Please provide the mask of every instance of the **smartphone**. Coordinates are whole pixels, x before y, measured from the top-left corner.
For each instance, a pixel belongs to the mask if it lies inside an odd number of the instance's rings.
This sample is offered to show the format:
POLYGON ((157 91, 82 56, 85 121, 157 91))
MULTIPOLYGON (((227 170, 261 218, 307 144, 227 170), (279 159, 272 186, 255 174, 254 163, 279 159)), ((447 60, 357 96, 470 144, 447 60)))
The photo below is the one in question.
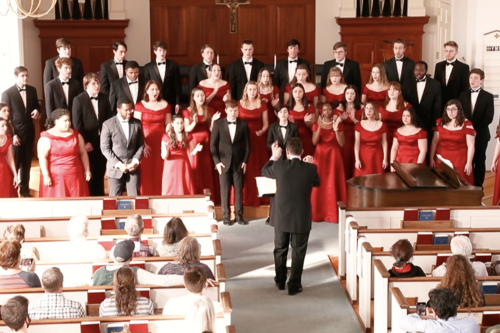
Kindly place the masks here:
POLYGON ((21 264, 19 265, 23 266, 28 267, 32 265, 33 263, 33 258, 24 258, 22 259, 21 260, 21 264))
POLYGON ((416 310, 418 315, 426 315, 426 302, 417 302, 416 306, 416 310))

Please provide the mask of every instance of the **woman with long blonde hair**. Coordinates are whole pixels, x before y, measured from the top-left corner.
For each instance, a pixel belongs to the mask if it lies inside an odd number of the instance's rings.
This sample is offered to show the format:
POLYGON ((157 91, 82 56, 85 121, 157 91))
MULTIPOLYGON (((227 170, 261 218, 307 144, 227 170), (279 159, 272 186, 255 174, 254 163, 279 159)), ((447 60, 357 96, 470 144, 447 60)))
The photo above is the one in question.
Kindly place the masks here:
POLYGON ((389 87, 389 82, 387 78, 385 69, 384 65, 380 64, 375 64, 372 69, 370 76, 369 81, 362 89, 362 93, 361 100, 364 105, 368 101, 374 101, 377 105, 381 105, 386 99, 389 87))
POLYGON ((277 106, 280 101, 279 98, 279 88, 273 85, 272 76, 270 71, 266 68, 262 68, 258 74, 257 81, 258 91, 260 95, 261 101, 267 105, 268 117, 268 124, 271 124, 277 121, 277 118, 274 112, 275 107, 277 106))
POLYGON ((333 103, 336 109, 341 101, 342 101, 347 84, 345 83, 342 71, 338 67, 334 66, 335 67, 331 67, 328 73, 328 80, 326 84, 325 88, 322 89, 321 96, 321 102, 329 101, 333 103))

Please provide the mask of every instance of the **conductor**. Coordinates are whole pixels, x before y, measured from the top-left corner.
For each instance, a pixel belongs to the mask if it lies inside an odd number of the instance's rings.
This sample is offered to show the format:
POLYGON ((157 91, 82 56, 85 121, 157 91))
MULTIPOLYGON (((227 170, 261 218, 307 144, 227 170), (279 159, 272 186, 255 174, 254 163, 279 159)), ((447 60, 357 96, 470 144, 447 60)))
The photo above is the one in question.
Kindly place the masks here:
POLYGON ((286 263, 289 246, 291 242, 292 252, 291 274, 288 283, 288 295, 295 295, 302 291, 301 279, 311 226, 311 196, 312 188, 320 185, 320 180, 317 171, 317 166, 313 164, 313 157, 307 156, 301 161, 302 143, 298 137, 287 139, 286 148, 287 160, 281 160, 282 150, 276 142, 272 146, 272 157, 264 166, 261 173, 266 177, 276 179, 277 189, 274 200, 271 206, 270 223, 275 229, 274 249, 275 269, 276 274, 275 279, 276 285, 280 290, 284 290, 287 277, 287 270, 286 263))

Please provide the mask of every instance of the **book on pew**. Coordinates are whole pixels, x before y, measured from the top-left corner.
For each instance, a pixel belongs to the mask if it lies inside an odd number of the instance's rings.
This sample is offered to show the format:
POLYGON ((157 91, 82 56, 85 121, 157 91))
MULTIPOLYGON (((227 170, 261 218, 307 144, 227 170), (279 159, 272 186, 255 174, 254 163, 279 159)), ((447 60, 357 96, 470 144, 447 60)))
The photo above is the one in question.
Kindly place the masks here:
POLYGON ((114 244, 114 241, 112 237, 99 237, 98 240, 98 244, 102 246, 105 250, 105 251, 109 251, 113 248, 114 244))
POLYGON ((452 256, 452 254, 450 253, 441 253, 437 254, 435 267, 437 268, 438 267, 447 261, 448 258, 452 256))
POLYGON ((81 322, 81 333, 100 333, 100 322, 98 321, 91 321, 87 322, 81 322))
POLYGON ((417 213, 419 214, 418 219, 420 221, 432 221, 433 219, 433 212, 429 210, 422 210, 417 213))
POLYGON ((99 304, 104 301, 106 297, 105 294, 105 290, 88 290, 87 297, 87 304, 99 304))
POLYGON ((141 296, 149 299, 150 297, 150 288, 136 288, 136 290, 139 294, 141 296))
POLYGON ((450 209, 448 208, 437 208, 436 211, 435 220, 440 221, 448 221, 451 219, 450 214, 450 209))
POLYGON ((474 261, 481 262, 485 264, 487 263, 491 263, 492 259, 492 254, 490 253, 476 253, 474 259, 474 261))
POLYGON ((152 217, 150 216, 143 216, 143 220, 144 228, 147 229, 151 229, 153 228, 152 223, 152 217))
POLYGON ((419 245, 432 245, 433 243, 433 233, 431 232, 419 232, 417 233, 417 237, 416 244, 419 245))
POLYGON ((471 234, 467 231, 458 231, 454 233, 454 236, 464 236, 469 237, 470 235, 471 234))
POLYGON ((147 197, 137 197, 135 200, 135 209, 149 209, 149 198, 147 197))
POLYGON ((130 210, 131 208, 131 201, 129 200, 119 200, 118 203, 118 210, 130 210))
POLYGON ((116 222, 115 218, 102 218, 101 221, 101 229, 112 230, 112 229, 116 229, 116 222))
POLYGON ((483 311, 482 321, 481 322, 481 326, 487 327, 496 325, 500 323, 500 312, 496 311, 483 311))
POLYGON ((137 333, 148 333, 148 321, 136 320, 132 320, 131 322, 130 320, 130 324, 129 328, 130 332, 137 333))
POLYGON ((498 282, 483 282, 482 285, 481 289, 484 295, 485 294, 497 294, 498 292, 498 282))
POLYGON ((447 234, 438 233, 434 235, 433 244, 436 245, 447 245, 449 242, 449 235, 447 234))
POLYGON ((104 199, 103 200, 103 210, 116 210, 117 204, 117 200, 114 198, 106 198, 104 199))
POLYGON ((406 221, 418 221, 419 216, 419 212, 418 209, 404 209, 404 215, 403 220, 406 221))
POLYGON ((125 225, 125 221, 118 221, 117 225, 117 229, 122 230, 123 230, 125 225))
POLYGON ((120 333, 123 331, 125 324, 123 323, 116 323, 114 324, 108 324, 106 328, 106 332, 109 333, 120 333))

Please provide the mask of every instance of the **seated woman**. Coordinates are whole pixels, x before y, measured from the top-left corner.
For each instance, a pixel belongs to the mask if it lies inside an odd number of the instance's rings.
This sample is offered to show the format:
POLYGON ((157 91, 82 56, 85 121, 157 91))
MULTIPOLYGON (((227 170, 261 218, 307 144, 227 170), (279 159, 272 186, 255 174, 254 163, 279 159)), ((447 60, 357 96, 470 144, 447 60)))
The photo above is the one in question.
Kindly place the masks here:
POLYGON ((4 268, 0 272, 0 289, 19 288, 41 287, 41 283, 39 277, 34 273, 35 267, 34 261, 31 265, 27 266, 27 271, 22 271, 20 267, 21 263, 21 245, 18 241, 12 240, 4 240, 0 246, 0 267, 4 268))
POLYGON ((14 224, 8 226, 4 232, 3 236, 5 240, 13 240, 18 241, 21 245, 21 258, 28 258, 39 259, 35 254, 32 247, 22 246, 24 242, 25 238, 25 227, 21 224, 14 224))
POLYGON ((392 277, 412 277, 421 276, 425 277, 426 275, 420 267, 413 265, 410 261, 413 256, 413 248, 410 242, 406 239, 401 239, 394 244, 390 249, 392 255, 397 261, 393 264, 393 268, 388 271, 392 277))
POLYGON ((475 277, 474 270, 470 264, 470 260, 461 255, 453 255, 447 259, 446 266, 446 273, 438 286, 438 287, 449 288, 455 296, 460 307, 478 307, 484 305, 484 296, 480 289, 475 277))
POLYGON ((185 226, 182 220, 177 217, 173 217, 166 225, 164 229, 164 238, 162 242, 158 247, 157 250, 160 257, 165 257, 174 256, 177 254, 179 242, 184 238, 188 236, 188 231, 185 226))
MULTIPOLYGON (((453 255, 461 255, 465 257, 470 259, 472 256, 472 245, 469 238, 465 236, 456 236, 452 238, 450 245, 453 255)), ((476 276, 488 276, 485 264, 481 262, 468 260, 470 264, 471 264, 476 276)), ((444 263, 432 271, 432 276, 437 277, 441 277, 445 275, 446 271, 446 263, 444 263)))
POLYGON ((193 333, 215 333, 215 323, 216 319, 214 307, 212 300, 206 296, 200 296, 194 301, 187 314, 185 318, 186 326, 186 332, 193 333))
POLYGON ((99 316, 103 317, 114 316, 147 315, 153 315, 154 311, 153 302, 148 298, 139 296, 139 295, 135 288, 136 280, 136 276, 132 269, 126 266, 124 266, 117 270, 113 278, 114 294, 113 296, 104 300, 101 304, 99 310, 99 316))
POLYGON ((213 273, 207 265, 200 262, 201 249, 199 244, 195 237, 187 236, 179 242, 176 259, 176 261, 172 263, 168 263, 162 267, 158 273, 160 274, 183 275, 186 268, 195 266, 199 267, 203 269, 208 279, 212 279, 215 280, 213 273))

